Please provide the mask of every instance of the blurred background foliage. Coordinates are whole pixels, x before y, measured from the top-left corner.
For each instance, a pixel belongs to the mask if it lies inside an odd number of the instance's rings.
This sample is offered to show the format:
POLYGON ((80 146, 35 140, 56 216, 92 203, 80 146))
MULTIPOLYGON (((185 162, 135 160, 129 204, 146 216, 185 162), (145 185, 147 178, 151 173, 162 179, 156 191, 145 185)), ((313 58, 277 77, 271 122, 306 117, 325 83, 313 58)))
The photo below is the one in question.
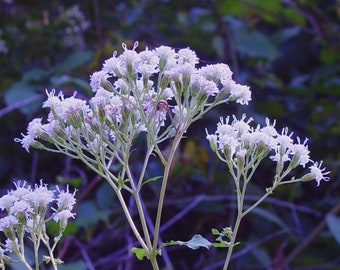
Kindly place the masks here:
MULTIPOLYGON (((223 165, 216 161, 205 140, 205 127, 212 133, 220 116, 247 113, 263 124, 266 117, 277 120, 277 128, 287 126, 300 138, 308 137, 313 160, 322 159, 331 172, 331 182, 316 187, 315 182, 281 188, 245 220, 239 235, 239 245, 234 256, 232 269, 278 269, 286 263, 290 269, 340 269, 339 161, 340 157, 340 0, 174 0, 108 1, 90 0, 84 1, 0 0, 0 167, 1 193, 12 187, 12 180, 25 179, 31 183, 41 178, 50 183, 68 183, 78 189, 77 219, 68 226, 68 233, 58 252, 66 262, 62 269, 149 269, 148 264, 140 264, 128 251, 135 243, 113 194, 106 184, 77 161, 53 154, 33 150, 28 154, 12 140, 26 130, 27 122, 46 113, 40 108, 45 96, 45 89, 59 89, 69 96, 76 90, 80 97, 87 98, 92 95, 88 83, 90 74, 101 67, 103 60, 111 56, 113 51, 122 52, 121 43, 125 42, 130 47, 138 40, 140 49, 166 45, 178 48, 189 47, 197 52, 202 64, 223 62, 229 64, 237 82, 251 85, 253 101, 246 107, 231 105, 218 107, 191 128, 178 153, 167 195, 162 230, 162 241, 190 239, 196 232, 213 241, 210 228, 221 229, 232 224, 234 217, 234 196, 232 184, 223 165)), ((175 269, 220 269, 226 250, 188 250, 181 247, 171 247, 163 251, 164 266, 171 261, 175 269)), ((247 202, 254 201, 269 184, 272 168, 271 164, 263 164, 255 178, 247 202)), ((150 217, 154 217, 159 183, 156 181, 143 190, 143 194, 150 217)), ((143 144, 134 156, 136 174, 140 168, 143 155, 143 144)), ((158 175, 162 168, 154 160, 148 172, 152 178, 158 175)), ((49 229, 52 233, 55 229, 52 224, 49 229)))

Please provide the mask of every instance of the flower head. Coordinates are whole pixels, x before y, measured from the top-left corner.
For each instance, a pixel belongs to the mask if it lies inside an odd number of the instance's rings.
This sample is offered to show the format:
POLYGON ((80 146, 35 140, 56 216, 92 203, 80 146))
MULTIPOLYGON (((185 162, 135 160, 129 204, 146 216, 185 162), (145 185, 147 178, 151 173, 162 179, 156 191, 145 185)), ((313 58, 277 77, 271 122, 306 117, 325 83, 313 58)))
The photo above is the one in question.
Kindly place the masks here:
POLYGON ((317 186, 319 186, 321 181, 324 180, 324 181, 328 181, 331 179, 325 175, 331 174, 330 173, 330 171, 326 171, 325 172, 326 168, 321 168, 323 162, 321 161, 319 165, 318 162, 315 162, 312 166, 308 167, 310 168, 310 172, 314 180, 315 179, 317 183, 317 186))

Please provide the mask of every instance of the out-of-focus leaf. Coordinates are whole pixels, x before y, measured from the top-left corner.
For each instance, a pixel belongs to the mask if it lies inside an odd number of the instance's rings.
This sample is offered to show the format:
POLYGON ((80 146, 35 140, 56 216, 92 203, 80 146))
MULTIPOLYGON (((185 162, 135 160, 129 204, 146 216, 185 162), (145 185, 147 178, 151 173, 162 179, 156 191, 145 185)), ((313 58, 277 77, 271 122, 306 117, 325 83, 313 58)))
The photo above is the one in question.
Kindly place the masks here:
POLYGON ((258 31, 253 31, 251 32, 242 30, 244 31, 237 31, 233 33, 234 39, 234 43, 235 41, 237 51, 243 55, 250 57, 264 58, 272 61, 276 59, 280 55, 277 49, 267 36, 258 31))
POLYGON ((301 14, 297 11, 291 8, 286 8, 282 10, 283 15, 285 16, 287 20, 294 24, 301 26, 305 26, 306 25, 306 21, 302 14, 301 14))
POLYGON ((263 267, 263 269, 268 269, 270 265, 271 261, 271 259, 268 253, 263 250, 258 248, 255 248, 251 250, 252 255, 258 260, 263 267))
POLYGON ((115 199, 115 194, 113 190, 109 185, 107 182, 103 182, 97 190, 96 193, 96 201, 99 207, 103 209, 109 209, 111 206, 112 208, 114 197, 115 199))
MULTIPOLYGON (((282 1, 280 0, 270 0, 272 1, 264 0, 257 0, 254 9, 255 11, 260 10, 262 15, 263 20, 269 23, 279 24, 279 21, 277 18, 282 9, 282 1)), ((254 1, 250 1, 249 0, 250 4, 254 4, 254 1)))
POLYGON ((85 228, 91 226, 95 224, 99 221, 106 221, 108 217, 106 212, 102 211, 91 201, 83 201, 77 208, 76 215, 76 219, 78 226, 85 227, 85 228))
POLYGON ((67 184, 75 188, 79 188, 83 181, 81 177, 76 177, 72 178, 68 177, 64 177, 59 175, 59 176, 56 177, 56 180, 58 183, 67 184))
POLYGON ((323 62, 328 64, 329 63, 335 63, 339 61, 340 59, 340 57, 339 48, 331 47, 325 47, 327 48, 322 49, 320 53, 320 58, 323 62))
POLYGON ((292 26, 294 27, 285 28, 279 31, 272 36, 272 40, 276 43, 274 44, 279 44, 292 38, 298 35, 301 31, 301 27, 297 26, 292 26))
POLYGON ((48 76, 49 74, 49 72, 45 70, 39 69, 41 68, 38 68, 30 70, 24 74, 22 80, 26 82, 38 82, 42 80, 48 76))
POLYGON ((71 263, 64 263, 60 265, 58 265, 58 269, 61 270, 75 270, 73 269, 81 270, 85 270, 89 268, 87 266, 83 261, 79 260, 71 263))
POLYGON ((225 57, 224 46, 224 41, 222 37, 220 36, 215 36, 212 41, 212 45, 214 48, 218 56, 222 59, 225 57))
POLYGON ((260 207, 257 207, 251 211, 252 213, 257 215, 273 223, 278 225, 279 226, 283 228, 286 228, 287 226, 280 217, 272 212, 260 207))
POLYGON ((221 11, 224 15, 228 15, 237 16, 244 14, 247 11, 246 6, 242 1, 236 0, 227 0, 229 1, 222 0, 218 0, 219 7, 221 11))
POLYGON ((56 69, 61 71, 66 70, 70 70, 80 66, 83 65, 91 60, 93 53, 90 51, 80 51, 73 53, 57 66, 56 69))
POLYGON ((86 93, 91 94, 92 94, 92 91, 90 87, 89 82, 84 80, 80 79, 67 75, 56 75, 58 76, 53 76, 50 78, 51 84, 55 87, 68 86, 68 85, 73 87, 76 89, 83 89, 86 93))
MULTIPOLYGON (((71 219, 68 222, 67 226, 64 232, 63 233, 63 237, 70 234, 75 234, 78 230, 78 225, 75 220, 71 219)), ((48 233, 50 233, 54 235, 58 235, 60 226, 58 222, 50 221, 48 224, 48 233)))
POLYGON ((23 82, 19 82, 14 84, 9 88, 5 91, 4 98, 5 102, 8 106, 12 106, 15 108, 19 109, 22 113, 26 115, 30 115, 37 111, 37 110, 41 108, 41 102, 42 98, 37 93, 35 87, 32 86, 23 82))
POLYGON ((329 229, 335 239, 340 246, 340 218, 332 214, 328 214, 326 217, 326 222, 329 229))

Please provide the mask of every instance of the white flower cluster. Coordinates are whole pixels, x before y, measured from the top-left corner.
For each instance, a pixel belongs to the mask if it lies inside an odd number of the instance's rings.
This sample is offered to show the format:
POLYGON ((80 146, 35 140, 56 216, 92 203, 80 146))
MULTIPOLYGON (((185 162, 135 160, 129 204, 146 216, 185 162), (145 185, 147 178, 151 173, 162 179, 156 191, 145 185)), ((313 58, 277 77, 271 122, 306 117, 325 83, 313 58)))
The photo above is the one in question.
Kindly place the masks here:
POLYGON ((57 186, 57 197, 55 191, 48 189, 46 184, 41 183, 32 187, 25 182, 19 182, 15 183, 15 189, 10 191, 5 195, 0 198, 0 209, 7 212, 6 216, 0 219, 0 229, 7 238, 5 243, 0 243, 0 253, 8 252, 12 252, 17 255, 21 253, 20 244, 23 244, 23 238, 26 233, 31 241, 35 241, 38 239, 44 239, 46 232, 46 223, 52 219, 60 224, 60 233, 62 233, 66 227, 69 218, 74 218, 75 214, 71 211, 76 203, 75 192, 70 193, 67 186, 66 191, 61 190, 57 186), (47 217, 48 213, 51 216, 47 217))
POLYGON ((315 162, 310 159, 307 143, 307 138, 302 144, 298 137, 295 143, 292 137, 293 133, 290 133, 286 127, 280 134, 275 128, 275 122, 271 125, 269 119, 266 119, 266 126, 262 127, 258 125, 255 128, 250 125, 252 118, 246 119, 246 114, 239 120, 233 115, 232 121, 228 116, 224 122, 223 118, 217 125, 217 131, 213 134, 207 134, 207 138, 213 151, 217 154, 220 159, 228 164, 230 168, 242 170, 250 167, 249 163, 255 164, 271 153, 270 159, 277 162, 277 173, 280 173, 279 177, 287 175, 290 171, 298 166, 304 167, 310 163, 310 174, 308 174, 301 180, 308 181, 316 179, 318 186, 321 180, 328 181, 329 177, 325 176, 331 172, 325 172, 325 168, 321 169, 322 162, 315 162))
POLYGON ((154 142, 158 143, 179 133, 183 134, 191 123, 195 121, 210 109, 218 104, 233 101, 247 105, 251 98, 251 93, 248 87, 235 83, 232 79, 232 73, 227 65, 223 64, 209 65, 198 68, 196 66, 199 61, 194 51, 187 48, 176 51, 169 47, 161 46, 152 50, 146 50, 136 53, 137 42, 131 50, 123 44, 124 52, 118 56, 116 52, 103 65, 103 69, 92 74, 90 85, 96 95, 87 102, 74 96, 65 98, 62 93, 56 94, 54 90, 47 94, 48 98, 43 106, 50 108, 48 123, 42 124, 42 118, 34 119, 28 126, 27 134, 21 139, 16 139, 28 151, 30 147, 43 148, 42 140, 57 146, 58 150, 79 155, 80 150, 95 156, 103 149, 118 159, 116 152, 125 152, 121 149, 132 144, 132 140, 137 137, 140 132, 144 131, 154 138, 154 142))

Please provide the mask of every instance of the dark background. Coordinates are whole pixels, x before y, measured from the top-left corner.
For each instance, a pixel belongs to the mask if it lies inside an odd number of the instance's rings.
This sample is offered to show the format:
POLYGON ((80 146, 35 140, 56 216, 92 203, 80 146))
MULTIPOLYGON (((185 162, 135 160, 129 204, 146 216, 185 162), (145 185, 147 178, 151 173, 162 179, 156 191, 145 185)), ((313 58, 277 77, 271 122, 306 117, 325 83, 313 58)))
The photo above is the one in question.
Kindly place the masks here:
MULTIPOLYGON (((340 151, 340 64, 339 1, 295 0, 239 0, 107 1, 50 1, 40 0, 32 1, 0 0, 0 166, 1 194, 5 194, 13 180, 20 179, 33 183, 41 179, 49 183, 67 183, 79 189, 76 221, 69 223, 68 232, 58 250, 59 254, 65 261, 64 269, 151 269, 147 261, 140 264, 128 251, 135 241, 127 226, 115 197, 105 183, 80 163, 60 155, 34 150, 28 153, 12 140, 26 130, 29 121, 46 113, 40 106, 45 97, 45 89, 59 89, 69 96, 75 91, 84 98, 92 96, 88 83, 90 74, 101 68, 103 61, 115 51, 122 52, 122 41, 132 48, 134 42, 139 41, 139 50, 165 45, 178 49, 188 47, 196 51, 202 65, 221 62, 229 64, 237 82, 250 85, 253 99, 249 106, 226 105, 218 107, 192 126, 182 144, 167 193, 163 220, 173 224, 161 234, 163 241, 189 240, 196 232, 213 241, 211 228, 221 229, 232 224, 235 215, 233 188, 223 165, 218 162, 210 150, 205 139, 205 128, 213 132, 220 116, 249 114, 262 124, 266 117, 277 120, 277 128, 288 126, 295 135, 303 138, 308 137, 312 160, 323 160, 330 172, 331 181, 316 187, 316 181, 279 188, 271 198, 262 204, 258 210, 247 217, 240 229, 239 239, 241 243, 236 249, 231 269, 276 269, 280 261, 288 262, 290 269, 340 269, 339 161, 340 151), (288 260, 289 255, 296 249, 301 249, 288 260), (181 219, 177 219, 177 213, 185 213, 181 219)), ((169 247, 165 251, 176 269, 221 269, 226 250, 189 250, 182 247, 169 247)), ((273 167, 269 163, 262 165, 255 177, 247 203, 257 199, 256 195, 270 184, 273 167)), ((155 201, 159 186, 157 182, 143 190, 149 214, 153 218, 156 208, 155 201)), ((135 155, 135 169, 138 173, 143 155, 142 150, 135 155)), ((150 175, 159 175, 160 165, 154 162, 149 170, 150 175)))

